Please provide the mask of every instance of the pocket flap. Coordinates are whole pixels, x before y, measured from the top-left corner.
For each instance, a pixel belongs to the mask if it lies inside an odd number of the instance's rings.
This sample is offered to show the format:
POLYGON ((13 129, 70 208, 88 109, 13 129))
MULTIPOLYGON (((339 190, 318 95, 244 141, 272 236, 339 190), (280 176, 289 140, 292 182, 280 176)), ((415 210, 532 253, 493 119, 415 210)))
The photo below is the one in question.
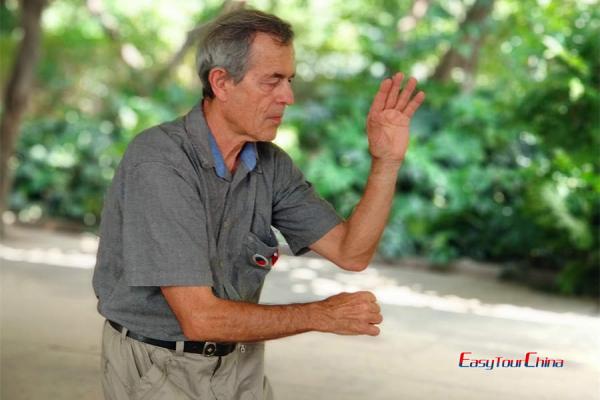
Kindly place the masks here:
POLYGON ((272 266, 278 255, 278 246, 277 239, 271 229, 270 236, 267 244, 252 232, 248 233, 245 246, 246 248, 246 252, 247 262, 254 266, 270 269, 272 266))

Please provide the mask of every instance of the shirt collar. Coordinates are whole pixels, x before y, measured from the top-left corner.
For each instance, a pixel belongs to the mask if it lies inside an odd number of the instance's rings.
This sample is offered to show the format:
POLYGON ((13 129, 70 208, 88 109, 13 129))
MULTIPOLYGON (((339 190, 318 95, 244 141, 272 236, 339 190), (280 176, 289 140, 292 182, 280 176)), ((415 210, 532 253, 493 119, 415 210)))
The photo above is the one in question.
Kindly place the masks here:
MULTIPOLYGON (((215 169, 218 176, 222 178, 226 177, 227 169, 221 152, 212 133, 209 130, 208 135, 210 148, 215 162, 215 169)), ((243 147, 240 153, 240 159, 249 171, 251 171, 256 167, 256 148, 255 143, 250 142, 246 142, 243 147)))
MULTIPOLYGON (((218 177, 225 177, 227 172, 222 155, 216 144, 214 137, 211 133, 203 113, 202 104, 202 99, 184 118, 185 129, 190 137, 202 164, 204 168, 215 167, 218 177)), ((256 169, 256 172, 263 173, 258 163, 258 153, 256 143, 251 142, 247 142, 242 149, 240 156, 241 160, 249 171, 256 169)))

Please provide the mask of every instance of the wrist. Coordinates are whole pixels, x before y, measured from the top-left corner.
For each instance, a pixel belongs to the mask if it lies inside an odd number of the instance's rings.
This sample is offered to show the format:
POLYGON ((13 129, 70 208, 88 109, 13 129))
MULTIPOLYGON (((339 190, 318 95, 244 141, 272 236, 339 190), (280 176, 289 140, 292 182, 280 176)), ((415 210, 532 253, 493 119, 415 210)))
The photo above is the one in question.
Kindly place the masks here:
POLYGON ((328 318, 325 312, 324 301, 317 301, 319 302, 308 303, 304 305, 306 309, 309 323, 310 330, 320 332, 329 332, 328 325, 328 318))
POLYGON ((404 160, 405 159, 394 159, 375 157, 372 156, 371 166, 372 170, 374 168, 385 170, 397 171, 401 166, 404 160))
POLYGON ((394 160, 377 158, 373 157, 371 164, 370 177, 375 177, 379 179, 390 179, 394 181, 397 179, 398 172, 402 164, 403 160, 394 160))

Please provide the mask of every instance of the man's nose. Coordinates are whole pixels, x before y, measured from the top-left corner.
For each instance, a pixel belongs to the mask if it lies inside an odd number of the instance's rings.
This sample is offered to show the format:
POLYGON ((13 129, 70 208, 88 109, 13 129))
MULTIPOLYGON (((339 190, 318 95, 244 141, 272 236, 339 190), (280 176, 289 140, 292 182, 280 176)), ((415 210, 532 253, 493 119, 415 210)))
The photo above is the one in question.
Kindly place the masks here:
POLYGON ((283 81, 285 82, 281 85, 281 88, 279 94, 279 99, 278 97, 279 102, 289 105, 293 104, 295 100, 294 99, 293 88, 292 90, 291 82, 287 81, 283 81))

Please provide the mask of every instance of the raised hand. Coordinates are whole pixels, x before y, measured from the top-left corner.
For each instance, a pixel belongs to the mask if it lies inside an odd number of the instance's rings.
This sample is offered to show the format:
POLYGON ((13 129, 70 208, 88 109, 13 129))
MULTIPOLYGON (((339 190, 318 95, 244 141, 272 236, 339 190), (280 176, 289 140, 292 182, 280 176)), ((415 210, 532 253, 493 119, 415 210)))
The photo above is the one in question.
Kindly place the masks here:
POLYGON ((416 87, 417 81, 414 77, 410 78, 404 89, 400 90, 404 76, 400 71, 391 78, 383 80, 370 108, 367 120, 367 131, 370 153, 373 158, 388 161, 401 162, 404 158, 409 142, 409 129, 411 118, 422 103, 426 94, 421 90, 411 99, 412 94, 416 87))

